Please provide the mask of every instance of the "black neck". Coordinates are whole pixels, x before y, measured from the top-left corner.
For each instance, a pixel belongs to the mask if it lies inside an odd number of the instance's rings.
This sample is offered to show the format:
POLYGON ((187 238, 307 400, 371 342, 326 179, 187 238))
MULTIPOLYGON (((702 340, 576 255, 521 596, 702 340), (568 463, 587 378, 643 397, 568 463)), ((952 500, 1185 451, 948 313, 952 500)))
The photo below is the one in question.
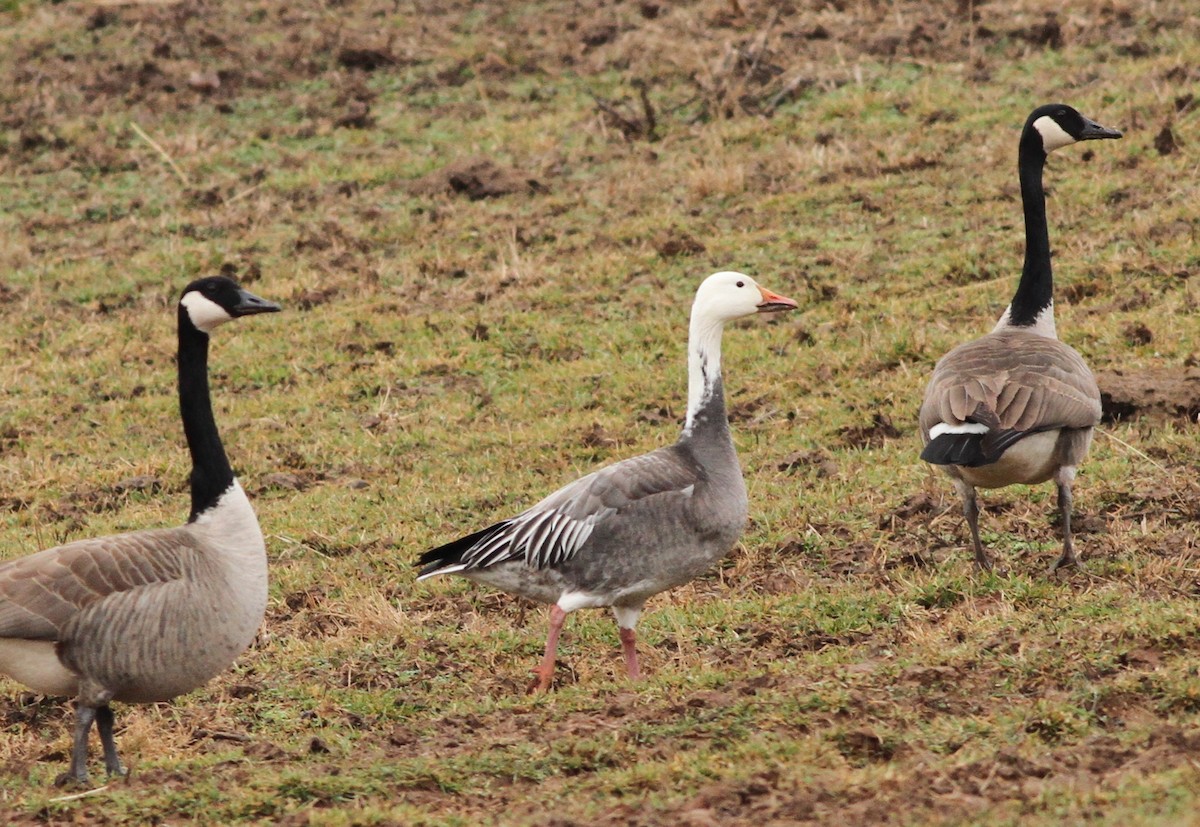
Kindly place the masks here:
POLYGON ((179 309, 177 363, 180 410, 187 442, 193 465, 190 479, 192 504, 189 522, 194 521, 198 515, 215 505, 219 498, 233 484, 234 476, 220 439, 214 418, 209 391, 207 365, 209 336, 195 327, 181 305, 179 309))
POLYGON ((1052 303, 1053 281, 1044 192, 1042 180, 1046 156, 1037 130, 1028 127, 1022 137, 1019 153, 1019 178, 1024 215, 1026 239, 1025 254, 1022 276, 1012 302, 1009 323, 1014 326, 1032 326, 1041 312, 1052 303))

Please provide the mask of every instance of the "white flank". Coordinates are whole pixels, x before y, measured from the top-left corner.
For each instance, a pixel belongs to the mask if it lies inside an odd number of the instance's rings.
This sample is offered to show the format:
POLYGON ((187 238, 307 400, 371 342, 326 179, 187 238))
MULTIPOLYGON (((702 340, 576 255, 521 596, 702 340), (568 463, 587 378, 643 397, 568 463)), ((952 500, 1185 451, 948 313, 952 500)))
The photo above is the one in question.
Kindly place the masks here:
POLYGON ((223 323, 230 321, 233 317, 223 308, 200 293, 193 290, 184 295, 180 302, 185 308, 192 323, 197 329, 207 333, 223 323))
POLYGON ((997 462, 974 468, 957 466, 957 470, 968 484, 984 488, 1002 487, 1016 483, 1025 484, 1038 484, 1051 478, 1055 473, 1057 457, 1056 448, 1059 436, 1059 430, 1036 432, 1025 437, 1007 449, 997 462))
POLYGON ((989 427, 981 423, 973 423, 969 422, 956 425, 952 425, 942 422, 933 426, 930 430, 929 436, 931 440, 935 439, 946 433, 954 433, 959 434, 968 433, 979 434, 988 433, 989 427))
POLYGON ((71 697, 78 692, 78 678, 62 664, 57 655, 55 641, 50 641, 0 638, 0 673, 5 675, 39 693, 48 695, 71 697))
POLYGON ((1047 153, 1076 142, 1075 138, 1065 131, 1053 118, 1044 115, 1038 118, 1033 125, 1042 138, 1044 148, 1047 153))
POLYGON ((570 613, 578 609, 585 608, 603 607, 610 604, 610 597, 581 591, 563 593, 555 604, 566 613, 570 613))

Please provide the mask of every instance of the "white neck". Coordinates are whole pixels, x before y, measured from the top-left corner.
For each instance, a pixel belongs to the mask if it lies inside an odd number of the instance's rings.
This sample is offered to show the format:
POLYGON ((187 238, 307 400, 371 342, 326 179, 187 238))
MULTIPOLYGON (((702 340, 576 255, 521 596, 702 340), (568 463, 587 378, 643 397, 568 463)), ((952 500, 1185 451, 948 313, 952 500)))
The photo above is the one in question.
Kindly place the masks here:
POLYGON ((235 479, 214 505, 198 515, 187 527, 196 535, 203 539, 222 556, 230 560, 262 562, 265 572, 265 544, 255 512, 239 482, 235 479))
POLYGON ((233 657, 251 643, 263 619, 268 597, 268 564, 263 536, 251 503, 236 478, 214 505, 200 514, 183 528, 199 541, 210 580, 207 585, 219 591, 219 602, 214 603, 214 609, 221 612, 220 620, 212 620, 220 634, 212 642, 213 651, 226 651, 233 657))
POLYGON ((1047 307, 1040 311, 1033 325, 1019 328, 1012 325, 1010 321, 1011 315, 1011 304, 1006 310, 994 328, 992 332, 998 332, 1009 329, 1023 329, 1048 338, 1057 339, 1053 303, 1052 301, 1047 307))
POLYGON ((688 405, 683 435, 691 434, 696 416, 711 396, 713 387, 720 376, 721 366, 721 346, 723 323, 693 311, 689 329, 688 362, 689 375, 688 388, 688 405))

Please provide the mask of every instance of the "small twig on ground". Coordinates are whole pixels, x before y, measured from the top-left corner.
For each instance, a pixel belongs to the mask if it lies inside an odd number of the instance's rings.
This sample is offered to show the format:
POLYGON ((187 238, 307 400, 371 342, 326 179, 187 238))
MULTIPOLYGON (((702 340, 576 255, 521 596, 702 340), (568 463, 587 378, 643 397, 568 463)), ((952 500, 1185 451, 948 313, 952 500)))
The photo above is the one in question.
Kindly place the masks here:
POLYGON ((1142 451, 1122 440, 1110 432, 1102 430, 1096 431, 1112 440, 1125 448, 1132 453, 1149 462, 1159 469, 1165 472, 1167 468, 1142 451))
POLYGON ((96 788, 72 794, 49 799, 50 802, 57 803, 66 802, 79 799, 101 793, 109 789, 107 784, 96 788))
POLYGON ((262 181, 226 199, 225 203, 229 204, 237 201, 252 194, 262 186, 262 181))
POLYGON ((216 730, 200 729, 195 730, 190 743, 195 743, 206 738, 213 740, 229 741, 236 742, 247 742, 251 740, 250 736, 244 733, 216 730))
POLYGON ((608 101, 593 94, 596 107, 600 112, 607 116, 611 123, 619 129, 626 140, 633 140, 646 134, 644 125, 631 118, 626 116, 608 101))
POLYGON ((754 43, 751 47, 749 54, 751 58, 743 76, 743 81, 749 81, 757 70, 760 62, 767 51, 767 44, 771 32, 780 18, 780 9, 776 8, 766 24, 756 37, 754 43))
POLYGON ((646 124, 645 129, 645 135, 648 141, 655 142, 658 138, 656 131, 657 125, 656 114, 648 95, 648 86, 644 80, 640 79, 633 80, 634 87, 638 90, 643 108, 644 116, 646 124))
POLYGON ((92 0, 93 4, 99 7, 110 8, 114 8, 124 6, 130 6, 171 5, 175 5, 184 1, 182 0, 92 0))
POLYGON ((163 147, 154 140, 135 122, 131 121, 130 124, 131 128, 157 152, 166 162, 171 168, 185 187, 191 186, 185 174, 170 155, 166 151, 163 147))

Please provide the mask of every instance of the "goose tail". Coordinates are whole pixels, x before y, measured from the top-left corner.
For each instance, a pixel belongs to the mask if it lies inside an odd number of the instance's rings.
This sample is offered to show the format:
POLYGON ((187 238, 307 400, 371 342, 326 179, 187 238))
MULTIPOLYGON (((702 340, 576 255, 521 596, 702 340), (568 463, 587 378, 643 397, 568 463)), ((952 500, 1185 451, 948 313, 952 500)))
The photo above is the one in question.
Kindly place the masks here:
POLYGON ((464 559, 470 551, 507 526, 509 522, 503 521, 425 552, 415 561, 414 566, 420 567, 417 579, 422 580, 436 575, 456 573, 471 568, 477 567, 471 559, 464 559))
POLYGON ((982 447, 983 434, 975 433, 944 433, 931 440, 924 448, 920 456, 923 461, 936 465, 956 465, 970 467, 977 467, 988 463, 982 447))

